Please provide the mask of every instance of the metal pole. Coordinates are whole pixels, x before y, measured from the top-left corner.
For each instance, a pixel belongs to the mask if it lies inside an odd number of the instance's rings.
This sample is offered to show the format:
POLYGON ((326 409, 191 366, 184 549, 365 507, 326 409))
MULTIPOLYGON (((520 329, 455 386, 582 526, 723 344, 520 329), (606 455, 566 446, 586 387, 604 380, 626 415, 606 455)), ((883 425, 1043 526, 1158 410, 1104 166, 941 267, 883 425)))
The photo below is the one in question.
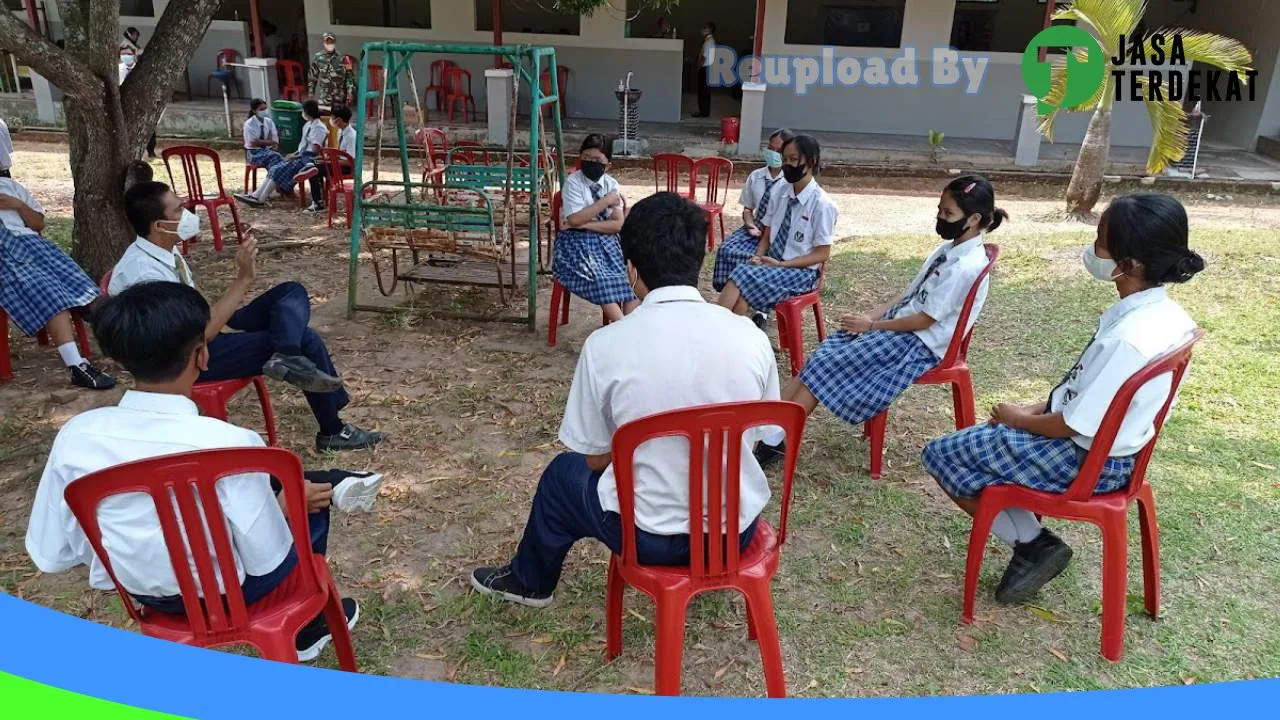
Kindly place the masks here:
MULTIPOLYGON (((367 103, 364 98, 368 92, 368 70, 369 60, 373 50, 367 45, 361 56, 358 86, 358 101, 355 108, 356 118, 357 152, 354 159, 352 203, 353 207, 350 236, 349 272, 347 314, 349 318, 354 315, 357 303, 358 277, 358 259, 363 207, 363 176, 365 133, 367 118, 367 103)), ((389 51, 384 53, 384 63, 393 62, 393 55, 389 51)), ((377 151, 381 152, 380 142, 377 151)))
MULTIPOLYGON (((1055 0, 1046 0, 1045 5, 1045 11, 1043 21, 1043 30, 1051 27, 1053 14, 1056 8, 1056 4, 1055 0)), ((1038 61, 1045 62, 1047 58, 1047 47, 1041 46, 1038 52, 1038 61)))
MULTIPOLYGON (((503 45, 502 38, 501 0, 492 0, 491 5, 491 14, 493 29, 494 46, 499 46, 503 45)), ((494 56, 494 69, 500 68, 504 59, 503 55, 499 54, 494 56)))
POLYGON ((229 107, 229 103, 227 87, 225 81, 222 85, 222 94, 224 102, 224 112, 226 123, 228 138, 234 138, 229 107))
POLYGON ((1191 173, 1191 179, 1195 179, 1198 166, 1198 156, 1203 134, 1203 128, 1204 124, 1207 119, 1207 115, 1201 115, 1199 130, 1196 137, 1196 145, 1195 152, 1193 156, 1193 165, 1191 173))
POLYGON ((264 48, 261 33, 261 25, 259 9, 259 0, 250 0, 250 18, 255 57, 264 57, 264 48))
POLYGON ((756 5, 756 11, 755 34, 753 45, 753 53, 757 61, 753 70, 751 78, 751 82, 759 82, 760 72, 761 57, 763 53, 763 39, 765 24, 766 0, 757 0, 756 5))

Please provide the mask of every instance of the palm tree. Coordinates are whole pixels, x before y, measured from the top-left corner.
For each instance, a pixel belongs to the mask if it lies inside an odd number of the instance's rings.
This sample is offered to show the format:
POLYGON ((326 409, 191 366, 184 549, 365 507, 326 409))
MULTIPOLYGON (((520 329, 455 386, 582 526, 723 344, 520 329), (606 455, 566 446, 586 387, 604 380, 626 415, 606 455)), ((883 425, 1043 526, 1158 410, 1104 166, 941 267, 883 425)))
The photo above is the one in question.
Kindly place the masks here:
MULTIPOLYGON (((1065 61, 1053 64, 1051 92, 1045 101, 1055 110, 1040 118, 1040 132, 1052 142, 1055 122, 1061 110, 1093 112, 1067 191, 1067 209, 1073 215, 1086 215, 1092 211, 1099 198, 1110 147, 1111 111, 1115 93, 1115 77, 1108 71, 1094 96, 1076 107, 1057 108, 1065 94, 1065 61)), ((1146 10, 1146 0, 1075 0, 1056 10, 1053 20, 1075 20, 1079 26, 1089 30, 1099 39, 1108 63, 1119 51, 1119 39, 1122 34, 1131 40, 1146 10)), ((1187 63, 1202 63, 1238 73, 1243 81, 1252 61, 1252 54, 1237 40, 1219 35, 1177 28, 1162 28, 1137 39, 1148 50, 1152 34, 1162 34, 1167 40, 1178 34, 1181 38, 1187 63)), ((1186 116, 1180 102, 1166 98, 1157 100, 1144 99, 1153 130, 1153 139, 1147 162, 1148 173, 1155 174, 1184 158, 1188 143, 1186 116)), ((1146 98, 1146 77, 1138 76, 1138 82, 1146 98)), ((1087 50, 1077 49, 1072 51, 1083 62, 1087 50)))

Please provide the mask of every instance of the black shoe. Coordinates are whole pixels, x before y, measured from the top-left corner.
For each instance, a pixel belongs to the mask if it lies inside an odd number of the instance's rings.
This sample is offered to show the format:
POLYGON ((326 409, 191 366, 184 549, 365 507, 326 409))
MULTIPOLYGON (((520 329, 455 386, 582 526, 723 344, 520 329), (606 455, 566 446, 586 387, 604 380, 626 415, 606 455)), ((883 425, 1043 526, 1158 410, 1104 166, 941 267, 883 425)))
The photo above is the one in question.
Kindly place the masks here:
MULTIPOLYGON (((299 662, 307 662, 315 659, 329 642, 333 639, 322 613, 299 632, 295 641, 299 662)), ((341 603, 347 622, 348 629, 354 629, 359 617, 359 607, 356 601, 350 598, 342 598, 341 603)))
POLYGON ((107 390, 113 388, 116 384, 116 380, 87 361, 83 361, 80 365, 69 368, 72 384, 82 388, 94 390, 107 390))
POLYGON ((262 207, 267 204, 260 200, 256 196, 246 193, 237 193, 232 196, 239 201, 255 207, 262 207))
POLYGON ((1048 529, 1043 529, 1035 539, 1029 542, 1015 544, 1013 554, 994 596, 998 602, 1010 604, 1026 602, 1042 587, 1065 570, 1073 555, 1072 549, 1048 529))
POLYGON ((753 323, 763 332, 767 332, 768 324, 768 315, 762 312, 756 311, 751 317, 753 323))
POLYGON ((348 422, 338 434, 324 435, 318 434, 316 440, 316 448, 318 452, 331 451, 344 451, 366 449, 374 447, 384 439, 384 435, 380 432, 364 430, 348 422))
POLYGON ((700 113, 694 113, 690 116, 693 118, 704 118, 709 117, 709 114, 698 112, 700 113))
POLYGON ((756 460, 763 469, 784 459, 786 454, 786 445, 785 440, 775 446, 767 444, 763 441, 757 442, 753 450, 753 454, 756 460))
POLYGON ((499 568, 478 568, 471 573, 470 582, 474 589, 483 594, 497 597, 507 601, 536 608, 544 608, 553 602, 553 594, 536 594, 523 587, 513 574, 510 565, 499 568))
POLYGON ((274 353, 263 366, 263 374, 270 378, 286 382, 295 386, 305 392, 320 393, 334 392, 342 388, 341 380, 320 370, 311 360, 303 356, 274 353))

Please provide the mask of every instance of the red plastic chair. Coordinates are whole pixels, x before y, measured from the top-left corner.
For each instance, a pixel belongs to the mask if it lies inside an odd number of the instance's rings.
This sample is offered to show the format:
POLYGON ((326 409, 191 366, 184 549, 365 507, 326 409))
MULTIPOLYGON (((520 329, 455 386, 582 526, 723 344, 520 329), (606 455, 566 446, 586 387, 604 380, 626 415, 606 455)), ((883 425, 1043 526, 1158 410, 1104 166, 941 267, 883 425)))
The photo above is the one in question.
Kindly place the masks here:
POLYGON ((307 92, 304 69, 302 63, 294 60, 278 60, 278 67, 281 78, 281 89, 282 99, 298 102, 302 102, 305 98, 307 92))
MULTIPOLYGON (((557 340, 558 327, 569 323, 569 306, 572 295, 553 277, 552 293, 550 305, 548 333, 548 346, 555 347, 557 340)), ((551 207, 552 230, 553 236, 558 237, 561 227, 562 200, 560 191, 556 191, 552 198, 551 207)), ((602 326, 608 325, 609 321, 602 310, 602 326)))
POLYGON ((653 157, 655 192, 664 191, 676 193, 691 200, 695 199, 695 191, 693 181, 693 161, 690 157, 676 153, 656 153, 653 157), (688 185, 682 185, 681 180, 681 173, 688 173, 690 179, 688 185), (665 177, 665 187, 660 186, 661 177, 665 177))
POLYGON ((455 109, 460 103, 462 110, 462 117, 464 122, 468 122, 474 118, 476 112, 474 99, 472 95, 472 77, 470 71, 453 65, 444 71, 443 79, 445 96, 444 101, 448 114, 448 119, 453 122, 455 109))
POLYGON ((691 173, 691 190, 696 196, 700 177, 705 175, 705 191, 702 202, 697 203, 707 215, 708 221, 707 250, 712 251, 715 247, 714 223, 718 217, 722 243, 726 236, 723 212, 728 196, 729 186, 732 182, 733 168, 732 162, 726 158, 714 156, 699 159, 692 164, 691 173))
MULTIPOLYGON (((228 406, 231 399, 250 384, 254 385, 262 412, 269 445, 278 446, 277 429, 272 405, 264 377, 259 375, 248 378, 240 378, 218 381, 209 381, 193 385, 191 398, 204 416, 221 420, 225 422, 229 420, 228 406)), ((113 271, 108 271, 100 281, 100 292, 104 298, 108 297, 108 289, 113 271)))
POLYGON ((444 131, 438 128, 430 127, 426 127, 416 130, 414 136, 416 144, 423 148, 425 162, 423 178, 425 184, 427 175, 446 164, 448 155, 449 145, 447 137, 444 131))
POLYGON ((211 87, 213 81, 217 80, 228 87, 234 86, 238 97, 243 97, 243 93, 237 76, 235 67, 228 67, 228 63, 242 63, 242 54, 237 49, 222 49, 216 54, 215 63, 215 71, 208 75, 206 86, 206 95, 212 97, 211 87))
POLYGON ((444 75, 446 70, 457 65, 452 60, 441 59, 432 62, 429 67, 430 83, 423 93, 423 108, 428 107, 427 96, 434 91, 436 97, 435 107, 437 111, 442 110, 445 91, 444 75))
POLYGON ((814 315, 819 343, 827 338, 821 300, 825 271, 825 263, 819 269, 819 282, 814 291, 784 301, 775 306, 777 320, 779 343, 788 354, 792 378, 797 376, 803 367, 805 360, 803 329, 803 312, 812 306, 814 315))
POLYGON ((219 206, 227 206, 232 214, 236 236, 239 242, 243 242, 243 234, 236 204, 226 192, 223 185, 221 165, 218 153, 210 148, 191 145, 178 145, 165 148, 161 154, 172 186, 176 191, 178 186, 175 182, 171 158, 179 158, 186 189, 186 197, 182 205, 192 212, 198 206, 204 207, 209 216, 215 250, 221 251, 223 247, 218 211, 219 206), (206 193, 201 175, 201 161, 202 157, 212 163, 214 176, 217 184, 217 194, 206 193))
MULTIPOLYGON (((989 262, 975 280, 967 296, 957 321, 955 332, 945 355, 938 364, 915 381, 915 385, 938 384, 948 384, 952 386, 954 416, 957 431, 976 424, 975 402, 971 371, 967 363, 967 354, 976 323, 969 328, 969 318, 981 286, 993 268, 1000 254, 999 245, 983 244, 989 262)), ((888 415, 888 409, 864 424, 864 437, 870 440, 870 476, 875 479, 881 478, 884 442, 888 415)))
POLYGON ((488 165, 491 161, 488 152, 483 143, 472 140, 456 140, 452 146, 452 152, 446 153, 448 159, 464 164, 477 164, 488 165), (458 151, 459 148, 474 148, 474 150, 469 149, 458 151))
MULTIPOLYGON (((559 97, 559 107, 562 119, 567 117, 567 89, 569 77, 572 73, 571 67, 563 65, 557 65, 556 75, 559 97)), ((551 74, 549 70, 543 70, 540 80, 541 92, 544 97, 549 96, 552 92, 551 74)))
POLYGON ((613 435, 612 450, 622 527, 622 554, 611 556, 606 591, 606 656, 609 661, 621 655, 624 590, 629 584, 652 598, 656 607, 655 690, 658 695, 679 695, 686 608, 695 595, 712 590, 737 590, 745 596, 748 616, 748 638, 759 641, 768 697, 785 697, 785 677, 770 589, 785 539, 795 467, 806 418, 802 407, 792 402, 760 401, 703 406, 657 414, 622 425, 613 435), (684 437, 689 441, 690 563, 688 567, 647 566, 639 564, 636 551, 634 453, 645 441, 665 437, 684 437), (739 553, 739 478, 743 431, 765 425, 782 426, 788 437, 779 530, 775 531, 761 516, 750 547, 739 553), (704 530, 704 517, 712 520, 704 530))
POLYGON ((1103 419, 1076 478, 1063 494, 1033 490, 1019 485, 994 485, 982 491, 970 536, 967 555, 962 622, 973 624, 975 595, 985 547, 996 515, 1008 508, 1019 507, 1040 515, 1093 523, 1101 529, 1103 546, 1101 655, 1115 663, 1123 657, 1123 640, 1127 601, 1128 509, 1137 500, 1143 557, 1144 601, 1147 612, 1154 620, 1159 615, 1159 553, 1158 530, 1153 491, 1144 478, 1158 438, 1191 357, 1193 347, 1205 334, 1198 329, 1184 345, 1151 361, 1121 385, 1103 419), (1097 496, 1093 492, 1135 393, 1149 381, 1171 373, 1170 393, 1154 422, 1154 435, 1136 457, 1130 482, 1125 489, 1097 496))
MULTIPOLYGON (((383 66, 376 64, 370 64, 368 68, 369 74, 369 91, 381 93, 384 87, 385 71, 383 66)), ((379 103, 377 100, 370 99, 366 101, 366 117, 376 122, 379 103)), ((421 121, 425 123, 427 119, 424 106, 421 121)))
POLYGON ((358 669, 339 593, 322 554, 311 553, 302 463, 294 453, 274 448, 234 448, 167 455, 119 465, 84 476, 68 485, 63 496, 112 580, 126 610, 146 636, 206 648, 245 644, 255 647, 265 659, 297 664, 296 633, 322 612, 332 635, 340 667, 354 673, 358 669), (222 478, 247 473, 267 473, 282 483, 293 542, 300 558, 296 568, 278 589, 249 606, 238 584, 228 581, 220 592, 218 578, 237 577, 229 532, 217 494, 217 482, 222 478), (116 578, 104 546, 96 512, 100 502, 125 493, 147 493, 153 501, 185 608, 184 616, 161 613, 139 605, 116 578), (207 542, 190 542, 197 535, 183 530, 204 527, 207 542))
MULTIPOLYGON (((7 382, 13 379, 12 366, 8 339, 9 321, 7 313, 0 307, 0 382, 7 382)), ((86 328, 81 317, 77 314, 73 314, 72 318, 76 339, 81 354, 86 360, 92 357, 91 349, 86 328)), ((36 335, 38 344, 46 347, 51 344, 46 330, 41 329, 36 335)))
POLYGON ((328 227, 332 227, 338 199, 342 198, 345 202, 347 227, 351 227, 353 217, 354 195, 353 185, 354 181, 354 160, 348 153, 332 148, 322 148, 321 159, 327 167, 326 188, 328 211, 328 227), (344 176, 344 170, 350 171, 344 176))

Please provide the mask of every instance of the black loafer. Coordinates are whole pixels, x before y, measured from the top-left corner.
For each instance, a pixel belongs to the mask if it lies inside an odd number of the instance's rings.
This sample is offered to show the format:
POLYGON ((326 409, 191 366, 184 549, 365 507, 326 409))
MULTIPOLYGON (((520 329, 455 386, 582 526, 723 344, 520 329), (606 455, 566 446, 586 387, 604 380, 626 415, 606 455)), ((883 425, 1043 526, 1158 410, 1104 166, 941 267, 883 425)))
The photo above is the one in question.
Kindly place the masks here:
POLYGON ((94 390, 107 390, 115 387, 116 383, 114 378, 98 369, 88 361, 84 361, 80 365, 69 368, 72 384, 78 387, 94 390))
POLYGON ((1023 603, 1030 599, 1046 584, 1065 571, 1074 553, 1069 546, 1048 529, 1044 529, 1033 541, 1015 544, 1013 555, 995 592, 995 597, 998 602, 1009 604, 1023 603))

